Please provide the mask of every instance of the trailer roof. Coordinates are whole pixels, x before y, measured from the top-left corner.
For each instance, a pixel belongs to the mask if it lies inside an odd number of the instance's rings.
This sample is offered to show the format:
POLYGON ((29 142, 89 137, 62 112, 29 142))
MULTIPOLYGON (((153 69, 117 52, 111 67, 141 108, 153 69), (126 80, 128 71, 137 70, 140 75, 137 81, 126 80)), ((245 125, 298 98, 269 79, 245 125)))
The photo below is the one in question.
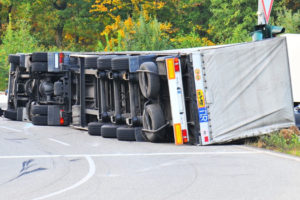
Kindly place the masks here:
MULTIPOLYGON (((242 43, 238 43, 221 45, 210 46, 198 47, 191 48, 175 49, 168 50, 152 51, 130 51, 110 52, 97 52, 71 53, 70 56, 75 57, 89 57, 93 55, 140 55, 152 54, 161 55, 188 55, 192 53, 207 50, 214 49, 223 48, 227 47, 240 45, 248 43, 254 43, 252 42, 246 42, 242 43)), ((277 38, 269 38, 271 39, 266 39, 268 40, 272 40, 277 38)), ((257 42, 262 42, 260 41, 254 41, 257 42)))
POLYGON ((152 51, 129 51, 111 52, 92 52, 78 53, 74 53, 70 54, 70 56, 77 57, 89 57, 93 55, 113 55, 111 54, 118 55, 133 55, 148 54, 167 55, 187 55, 193 52, 209 49, 220 48, 235 45, 237 44, 228 44, 226 45, 217 45, 213 46, 197 47, 193 48, 175 49, 168 50, 152 51))

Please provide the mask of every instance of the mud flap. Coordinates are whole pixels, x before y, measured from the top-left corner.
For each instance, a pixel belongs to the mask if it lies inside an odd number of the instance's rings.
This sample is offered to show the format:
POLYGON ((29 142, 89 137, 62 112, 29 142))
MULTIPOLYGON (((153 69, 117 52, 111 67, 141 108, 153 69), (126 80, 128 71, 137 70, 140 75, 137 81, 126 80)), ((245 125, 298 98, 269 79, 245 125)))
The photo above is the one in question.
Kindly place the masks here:
POLYGON ((23 121, 23 107, 19 107, 18 109, 17 107, 17 121, 23 121))
POLYGON ((48 125, 51 126, 57 126, 61 125, 60 122, 60 107, 56 105, 49 105, 48 108, 48 125))

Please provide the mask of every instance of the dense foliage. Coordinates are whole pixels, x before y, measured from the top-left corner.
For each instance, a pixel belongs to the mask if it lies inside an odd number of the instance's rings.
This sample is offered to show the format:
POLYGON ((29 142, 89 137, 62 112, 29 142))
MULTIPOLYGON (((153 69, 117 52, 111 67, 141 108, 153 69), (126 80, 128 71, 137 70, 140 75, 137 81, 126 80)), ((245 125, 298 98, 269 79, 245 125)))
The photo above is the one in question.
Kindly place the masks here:
MULTIPOLYGON (((7 74, 8 68, 7 55, 11 53, 36 51, 41 50, 98 51, 145 50, 154 50, 191 47, 247 41, 251 40, 250 34, 256 22, 257 1, 237 0, 158 0, 0 0, 0 79, 0 89, 3 90, 7 81, 7 74)), ((286 27, 287 32, 300 33, 300 2, 290 0, 277 0, 274 4, 271 20, 272 24, 282 25, 286 27)))

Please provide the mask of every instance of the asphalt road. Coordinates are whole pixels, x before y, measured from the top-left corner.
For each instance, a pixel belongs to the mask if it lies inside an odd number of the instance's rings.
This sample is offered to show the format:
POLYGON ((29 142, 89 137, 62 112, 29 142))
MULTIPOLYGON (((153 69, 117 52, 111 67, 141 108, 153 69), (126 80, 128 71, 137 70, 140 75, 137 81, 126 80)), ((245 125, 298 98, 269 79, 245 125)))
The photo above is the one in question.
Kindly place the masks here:
POLYGON ((81 131, 66 127, 40 127, 24 122, 15 122, 0 117, 0 199, 8 200, 13 199, 54 199, 58 200, 65 199, 128 199, 132 200, 157 199, 259 199, 300 199, 300 159, 298 158, 242 146, 236 145, 209 146, 205 147, 195 146, 176 146, 172 144, 158 144, 131 142, 121 142, 115 139, 107 139, 89 136, 86 131, 81 131))

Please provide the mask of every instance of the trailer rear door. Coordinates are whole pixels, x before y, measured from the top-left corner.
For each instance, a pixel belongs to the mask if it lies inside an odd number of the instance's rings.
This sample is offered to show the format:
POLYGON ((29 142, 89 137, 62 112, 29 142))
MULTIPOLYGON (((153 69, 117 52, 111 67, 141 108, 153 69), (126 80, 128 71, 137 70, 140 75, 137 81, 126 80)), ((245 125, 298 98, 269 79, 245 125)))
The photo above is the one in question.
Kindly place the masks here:
POLYGON ((201 140, 203 145, 215 143, 221 143, 242 138, 256 136, 286 127, 294 125, 294 119, 291 84, 286 43, 285 38, 275 38, 268 40, 241 44, 220 48, 200 51, 192 54, 199 113, 199 117, 201 140))

